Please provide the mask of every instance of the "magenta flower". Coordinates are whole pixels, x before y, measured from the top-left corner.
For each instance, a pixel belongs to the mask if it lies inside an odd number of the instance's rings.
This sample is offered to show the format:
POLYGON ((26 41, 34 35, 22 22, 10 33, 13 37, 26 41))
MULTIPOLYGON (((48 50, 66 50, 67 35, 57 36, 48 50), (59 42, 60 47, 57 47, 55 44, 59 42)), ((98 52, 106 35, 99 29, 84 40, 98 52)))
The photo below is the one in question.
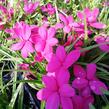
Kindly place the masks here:
POLYGON ((92 11, 88 8, 86 8, 82 11, 84 12, 78 12, 77 14, 78 18, 82 21, 84 21, 85 16, 86 18, 87 25, 98 29, 102 29, 106 27, 106 25, 97 21, 97 18, 99 13, 99 9, 98 8, 94 8, 92 11))
POLYGON ((24 11, 28 14, 32 14, 36 9, 39 5, 39 2, 31 3, 33 2, 25 2, 24 7, 24 11))
POLYGON ((107 52, 109 51, 109 44, 105 44, 106 42, 109 42, 109 36, 97 36, 95 39, 95 40, 98 44, 102 44, 104 45, 100 45, 99 47, 102 51, 107 52), (103 44, 103 43, 104 43, 104 44, 103 44))
POLYGON ((49 15, 51 15, 55 14, 55 9, 50 2, 49 4, 48 2, 47 7, 47 11, 49 15))
POLYGON ((39 28, 39 36, 37 41, 35 45, 35 47, 36 51, 41 53, 44 58, 45 56, 45 60, 46 58, 48 62, 49 61, 52 55, 53 51, 53 46, 55 46, 58 42, 58 41, 55 37, 54 39, 55 33, 56 33, 55 28, 52 27, 47 30, 47 28, 43 26, 39 28))
MULTIPOLYGON (((62 14, 59 14, 59 16, 60 20, 64 23, 63 24, 61 23, 57 23, 55 26, 56 30, 57 29, 63 28, 63 31, 66 33, 68 33, 72 31, 72 30, 80 34, 80 35, 83 34, 84 34, 84 23, 79 23, 81 22, 77 23, 79 22, 74 22, 73 17, 71 16, 66 16, 62 14), (63 25, 63 26, 62 27, 62 25, 63 25)), ((88 30, 88 32, 87 30, 88 34, 89 34, 92 32, 88 30)))
POLYGON ((74 21, 72 16, 66 16, 62 14, 59 14, 59 16, 60 20, 64 23, 63 27, 65 27, 63 29, 65 33, 69 33, 70 32, 72 28, 72 24, 74 21))
POLYGON ((25 58, 30 54, 28 53, 33 53, 34 51, 33 45, 31 37, 31 27, 27 24, 24 22, 18 22, 18 24, 17 22, 13 28, 9 30, 10 29, 7 30, 9 34, 10 33, 12 36, 12 38, 16 38, 19 39, 19 43, 18 41, 17 43, 12 45, 11 49, 14 50, 21 50, 21 54, 23 58, 25 58))
POLYGON ((65 69, 67 69, 68 68, 78 60, 80 56, 80 51, 79 50, 75 50, 71 51, 68 55, 66 52, 64 47, 62 46, 58 46, 56 50, 56 54, 53 54, 53 55, 50 61, 47 66, 47 68, 46 68, 48 72, 55 72, 62 68, 65 69))
POLYGON ((74 65, 74 74, 76 78, 77 79, 74 79, 73 83, 72 81, 72 86, 77 89, 83 92, 82 93, 82 94, 88 96, 90 95, 90 90, 94 91, 92 92, 98 95, 102 95, 103 93, 102 89, 103 90, 107 90, 107 88, 105 84, 98 79, 97 78, 95 72, 96 74, 96 65, 94 64, 88 64, 87 67, 86 72, 81 66, 77 65, 74 65))
POLYGON ((8 6, 8 10, 7 7, 0 5, 0 13, 1 11, 0 18, 0 30, 3 30, 5 26, 3 26, 7 23, 5 22, 9 22, 11 19, 14 12, 13 8, 9 7, 8 6))
POLYGON ((90 109, 89 105, 91 102, 91 105, 94 101, 94 97, 92 96, 85 97, 80 95, 76 95, 72 97, 73 105, 73 109, 90 109))
POLYGON ((42 6, 41 5, 41 9, 43 12, 47 12, 50 16, 51 15, 55 14, 55 9, 52 5, 51 3, 46 4, 48 5, 42 6))
POLYGON ((62 109, 73 109, 73 106, 71 96, 72 98, 75 94, 75 92, 73 88, 68 84, 69 78, 70 77, 66 75, 69 75, 69 72, 67 71, 63 71, 62 69, 62 71, 57 74, 59 74, 57 78, 53 73, 51 73, 45 76, 43 76, 42 80, 45 86, 43 89, 39 90, 39 92, 37 94, 37 98, 40 100, 45 100, 46 102, 46 109, 59 109, 59 105, 60 107, 61 105, 62 109))

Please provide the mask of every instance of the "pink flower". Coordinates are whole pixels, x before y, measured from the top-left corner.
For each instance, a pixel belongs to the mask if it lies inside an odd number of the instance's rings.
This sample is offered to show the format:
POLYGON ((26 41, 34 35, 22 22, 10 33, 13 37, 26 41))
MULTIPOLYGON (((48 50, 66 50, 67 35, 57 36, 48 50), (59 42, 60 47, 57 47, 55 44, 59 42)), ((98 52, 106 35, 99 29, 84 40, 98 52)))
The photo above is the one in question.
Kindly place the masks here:
POLYGON ((10 20, 14 12, 14 9, 12 7, 8 7, 8 10, 7 7, 0 5, 0 11, 2 12, 1 17, 2 15, 2 19, 6 19, 6 17, 9 21, 10 20))
POLYGON ((19 43, 18 41, 17 43, 12 45, 11 49, 14 50, 21 50, 21 54, 23 58, 25 58, 30 54, 28 53, 33 53, 34 52, 33 43, 31 37, 32 37, 31 34, 31 27, 27 24, 24 22, 19 22, 17 23, 16 23, 14 27, 11 29, 9 30, 8 28, 8 34, 9 32, 12 36, 12 38, 16 38, 19 39, 19 43))
POLYGON ((40 27, 38 32, 39 34, 38 40, 35 44, 35 48, 38 53, 39 51, 44 58, 45 56, 45 60, 46 58, 48 62, 49 61, 52 55, 53 51, 53 46, 55 46, 58 42, 58 41, 55 37, 54 39, 55 33, 56 33, 55 28, 52 27, 47 30, 47 28, 43 26, 41 27, 40 27))
POLYGON ((109 51, 109 44, 105 44, 106 42, 109 42, 109 36, 104 36, 106 35, 102 36, 97 36, 95 39, 95 40, 98 44, 102 44, 104 45, 100 45, 99 47, 102 51, 107 52, 109 51), (103 44, 103 43, 104 43, 104 44, 103 44))
POLYGON ((32 14, 36 9, 39 5, 39 2, 31 3, 33 2, 25 2, 24 7, 24 11, 28 14, 32 14))
POLYGON ((84 21, 85 16, 86 18, 87 25, 98 29, 102 29, 106 27, 106 25, 97 21, 97 17, 99 13, 99 9, 98 8, 94 8, 92 11, 88 8, 86 8, 82 11, 84 12, 78 12, 77 14, 78 18, 82 21, 84 21))
POLYGON ((61 105, 62 109, 73 109, 73 106, 71 96, 72 98, 75 94, 75 92, 73 88, 68 84, 69 78, 70 77, 65 75, 69 75, 69 72, 67 71, 63 72, 62 70, 61 73, 60 71, 58 77, 57 77, 52 73, 48 74, 45 76, 43 76, 42 80, 45 86, 43 89, 39 90, 39 92, 37 94, 37 98, 40 100, 45 100, 46 102, 46 109, 58 109, 61 103, 61 105))
POLYGON ((53 54, 53 55, 51 59, 47 66, 47 68, 46 68, 48 72, 54 72, 60 70, 61 68, 66 69, 67 69, 79 59, 80 55, 80 51, 79 50, 75 50, 71 51, 68 55, 66 52, 64 47, 62 46, 58 46, 56 50, 56 54, 53 54))
POLYGON ((102 90, 107 90, 107 88, 105 84, 98 79, 97 78, 95 72, 96 74, 96 65, 94 64, 88 64, 87 67, 86 72, 81 66, 77 65, 74 65, 74 74, 76 78, 77 79, 74 79, 73 83, 72 81, 72 86, 77 89, 83 92, 81 93, 85 96, 89 96, 90 94, 90 90, 94 91, 92 92, 98 95, 102 95, 103 94, 102 90))
POLYGON ((23 63, 24 64, 20 64, 18 65, 22 68, 21 69, 25 70, 29 70, 29 64, 23 63))
MULTIPOLYGON (((84 23, 76 22, 74 21, 72 16, 66 16, 62 14, 59 14, 59 16, 60 20, 64 23, 63 24, 61 23, 57 23, 55 26, 56 30, 57 29, 63 28, 63 31, 66 33, 68 33, 72 31, 72 30, 78 33, 79 35, 84 34, 84 23)), ((88 30, 88 32, 87 30, 88 34, 89 34, 92 32, 88 30)))
POLYGON ((51 5, 53 4, 49 3, 46 5, 41 7, 41 9, 43 12, 47 12, 50 16, 51 15, 55 14, 55 8, 51 5))
POLYGON ((7 7, 0 5, 0 12, 1 10, 0 19, 0 30, 3 30, 5 28, 4 24, 5 26, 6 22, 9 22, 10 21, 12 16, 14 12, 13 8, 9 7, 8 6, 8 10, 7 7))
POLYGON ((92 96, 84 97, 80 95, 76 95, 72 97, 73 105, 73 109, 90 109, 89 104, 90 106, 90 102, 92 104, 94 101, 94 97, 92 96))
POLYGON ((51 5, 53 4, 49 3, 47 4, 48 14, 51 15, 55 14, 55 8, 51 5))
POLYGON ((70 32, 72 28, 72 24, 74 21, 72 16, 66 16, 62 14, 59 14, 60 21, 61 20, 64 24, 63 28, 64 27, 63 29, 65 33, 69 33, 70 32))

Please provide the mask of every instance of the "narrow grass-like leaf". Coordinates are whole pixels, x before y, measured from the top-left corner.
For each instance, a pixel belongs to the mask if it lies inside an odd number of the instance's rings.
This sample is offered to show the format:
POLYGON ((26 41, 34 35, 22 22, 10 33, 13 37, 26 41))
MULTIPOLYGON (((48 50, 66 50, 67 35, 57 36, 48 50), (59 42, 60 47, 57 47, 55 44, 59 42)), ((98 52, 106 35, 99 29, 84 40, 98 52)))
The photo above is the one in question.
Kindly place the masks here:
POLYGON ((40 109, 45 109, 45 102, 43 101, 42 100, 40 109))
POLYGON ((101 59, 102 61, 102 58, 109 52, 105 52, 103 53, 92 62, 95 63, 96 63, 100 61, 101 59))
POLYGON ((13 94, 12 98, 8 107, 8 109, 13 109, 15 102, 17 98, 18 94, 22 87, 23 83, 20 83, 17 88, 14 94, 13 94))
MULTIPOLYGON (((5 63, 4 61, 2 68, 0 72, 0 89, 4 88, 3 87, 3 76, 2 73, 3 75, 3 71, 5 64, 5 63)), ((2 92, 3 94, 3 90, 1 90, 2 92)))
POLYGON ((23 86, 22 84, 21 89, 19 92, 18 103, 18 109, 23 109, 23 101, 24 93, 23 86))

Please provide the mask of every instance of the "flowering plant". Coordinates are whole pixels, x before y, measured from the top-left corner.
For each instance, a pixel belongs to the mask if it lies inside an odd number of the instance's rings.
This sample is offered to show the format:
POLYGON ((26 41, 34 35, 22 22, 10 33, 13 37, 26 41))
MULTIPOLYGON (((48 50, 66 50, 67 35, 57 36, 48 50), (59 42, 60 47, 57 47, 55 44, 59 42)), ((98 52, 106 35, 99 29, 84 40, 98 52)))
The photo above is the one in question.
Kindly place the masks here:
POLYGON ((109 93, 109 60, 109 21, 108 17, 109 13, 109 10, 107 2, 101 1, 95 2, 95 0, 83 1, 83 3, 78 0, 64 0, 64 2, 61 0, 56 0, 52 2, 52 0, 39 0, 2 0, 0 3, 0 36, 1 34, 0 43, 0 62, 1 66, 0 73, 0 108, 2 109, 7 108, 12 109, 16 108, 21 109, 25 109, 29 108, 34 109, 38 108, 43 109, 83 109, 101 109, 106 107, 109 108, 109 101, 108 97, 109 93), (28 101, 31 105, 27 105, 26 96, 28 101))

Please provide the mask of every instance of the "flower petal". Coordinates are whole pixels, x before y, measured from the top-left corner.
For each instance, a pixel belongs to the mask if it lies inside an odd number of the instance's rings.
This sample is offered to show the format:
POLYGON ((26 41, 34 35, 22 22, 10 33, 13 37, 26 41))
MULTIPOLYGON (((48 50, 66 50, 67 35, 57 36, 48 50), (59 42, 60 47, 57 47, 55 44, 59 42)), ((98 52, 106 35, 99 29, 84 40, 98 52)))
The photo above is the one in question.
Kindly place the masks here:
POLYGON ((62 46, 58 46, 56 50, 56 56, 58 57, 61 62, 63 62, 66 56, 66 52, 64 47, 62 46))
POLYGON ((88 80, 87 80, 83 78, 77 78, 72 82, 72 86, 77 89, 79 90, 85 88, 88 84, 88 80))
POLYGON ((93 80, 95 81, 90 81, 89 84, 92 91, 97 95, 103 95, 103 90, 107 90, 107 89, 106 85, 102 82, 98 80, 93 80))
POLYGON ((71 27, 68 25, 66 25, 63 29, 65 33, 69 33, 71 31, 71 27))
POLYGON ((46 44, 45 40, 39 39, 38 39, 37 43, 35 45, 35 50, 38 52, 42 52, 43 51, 45 47, 45 42, 46 44))
POLYGON ((84 97, 84 102, 83 100, 84 105, 83 109, 89 109, 90 108, 90 104, 93 104, 94 102, 94 97, 92 95, 88 97, 84 97))
MULTIPOLYGON (((101 36, 99 36, 95 38, 95 40, 98 44, 105 43, 106 42, 105 37, 101 36)), ((104 45, 100 45, 99 47, 102 51, 106 52, 109 51, 109 46, 106 44, 102 44, 104 45)))
POLYGON ((46 68, 47 71, 49 72, 53 72, 57 71, 60 67, 61 65, 58 59, 54 54, 51 58, 51 59, 48 64, 46 68))
POLYGON ((90 17, 91 15, 91 10, 89 8, 85 8, 84 11, 84 13, 86 17, 86 19, 90 17))
POLYGON ((69 82, 70 76, 70 72, 69 74, 68 70, 64 70, 64 68, 61 68, 59 72, 55 73, 58 75, 56 75, 58 84, 60 87, 64 84, 67 84, 69 82))
POLYGON ((47 34, 48 38, 53 38, 54 37, 56 32, 55 28, 52 27, 48 29, 48 36, 47 34))
POLYGON ((66 26, 68 23, 66 16, 62 15, 64 14, 59 14, 59 16, 60 20, 64 22, 66 26))
POLYGON ((99 9, 98 8, 94 8, 92 12, 92 14, 95 20, 94 20, 95 22, 99 13, 99 9))
POLYGON ((20 50, 23 46, 25 43, 26 42, 19 42, 17 43, 12 45, 11 48, 13 50, 20 50))
POLYGON ((85 78, 86 76, 86 71, 83 69, 85 68, 83 68, 79 65, 74 65, 73 68, 74 76, 76 77, 85 78))
POLYGON ((59 41, 55 38, 51 38, 46 41, 47 42, 49 46, 55 46, 58 42, 59 41))
POLYGON ((106 25, 102 23, 98 22, 94 23, 90 23, 90 27, 91 26, 97 29, 102 29, 106 27, 106 25))
POLYGON ((44 75, 42 78, 42 80, 44 83, 47 89, 54 91, 58 90, 57 89, 57 86, 55 78, 56 77, 44 75))
POLYGON ((83 109, 84 102, 82 97, 77 95, 73 96, 75 97, 72 97, 73 105, 74 109, 83 109))
POLYGON ((82 12, 78 11, 77 13, 77 17, 81 20, 85 19, 84 18, 84 16, 82 12))
POLYGON ((61 23, 56 23, 55 28, 56 30, 59 29, 63 28, 63 24, 61 23))
POLYGON ((69 24, 73 23, 74 20, 72 16, 69 16, 67 17, 69 24))
POLYGON ((21 51, 22 56, 25 58, 29 55, 29 53, 35 52, 34 51, 34 50, 33 46, 31 42, 27 41, 23 47, 21 51))
POLYGON ((81 91, 81 95, 84 97, 89 97, 91 94, 91 90, 89 86, 88 86, 81 91))
POLYGON ((64 68, 68 68, 79 59, 80 55, 80 51, 78 50, 74 50, 70 52, 67 56, 65 61, 63 65, 66 67, 64 68))
POLYGON ((46 105, 46 109, 58 109, 60 102, 59 96, 58 93, 53 93, 47 100, 46 105))
POLYGON ((75 91, 69 84, 65 84, 61 86, 59 90, 61 96, 66 97, 73 97, 75 95, 75 91))
POLYGON ((92 63, 90 64, 88 64, 87 67, 87 79, 91 80, 94 79, 95 79, 96 75, 95 76, 96 70, 96 64, 92 63))
POLYGON ((61 95, 61 99, 62 109, 73 109, 73 106, 72 99, 68 97, 62 97, 61 95))
POLYGON ((49 89, 44 88, 38 91, 36 97, 37 95, 38 100, 47 100, 50 95, 52 95, 53 92, 48 90, 49 89))
POLYGON ((30 26, 24 23, 23 24, 23 34, 22 35, 23 39, 28 40, 30 38, 31 32, 31 28, 29 27, 30 26))
POLYGON ((43 26, 39 28, 38 32, 42 39, 45 40, 47 37, 47 32, 46 27, 43 26))

